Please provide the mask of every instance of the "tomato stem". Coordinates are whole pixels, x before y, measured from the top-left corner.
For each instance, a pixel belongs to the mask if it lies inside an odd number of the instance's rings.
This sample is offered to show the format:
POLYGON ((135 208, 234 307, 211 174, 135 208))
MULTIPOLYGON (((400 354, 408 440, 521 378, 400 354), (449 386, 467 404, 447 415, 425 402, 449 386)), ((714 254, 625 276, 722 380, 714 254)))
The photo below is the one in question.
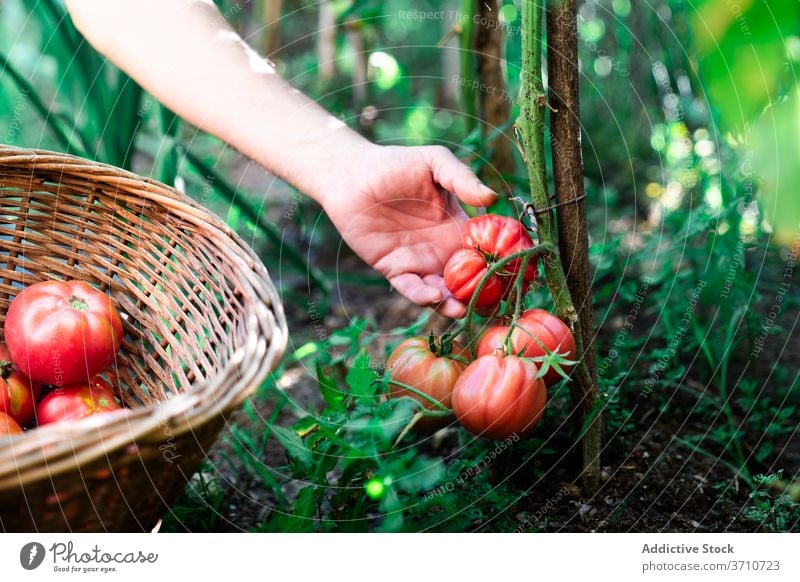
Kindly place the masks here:
POLYGON ((558 256, 558 251, 552 243, 546 242, 529 249, 525 249, 509 255, 488 266, 487 271, 478 283, 467 308, 467 313, 465 317, 465 326, 466 340, 472 356, 475 357, 477 348, 474 344, 473 326, 474 312, 477 300, 480 295, 482 290, 492 276, 498 271, 513 261, 527 257, 530 259, 542 256, 558 256))
POLYGON ((4 379, 8 378, 14 371, 13 364, 10 360, 0 360, 0 377, 4 379))
MULTIPOLYGON (((520 91, 520 114, 515 126, 520 148, 528 170, 531 197, 534 207, 541 210, 536 214, 539 237, 543 244, 558 245, 555 212, 550 206, 544 144, 547 103, 542 74, 542 47, 544 43, 544 2, 534 1, 522 3, 522 81, 520 91)), ((572 328, 576 346, 575 381, 571 388, 572 412, 580 426, 583 419, 590 423, 582 434, 583 474, 584 483, 590 491, 598 487, 600 468, 600 439, 602 427, 599 413, 590 415, 598 401, 595 375, 584 358, 584 340, 578 315, 558 253, 553 253, 542 261, 547 282, 559 317, 572 328)), ((558 23, 558 31, 575 23, 574 1, 568 5, 562 4, 565 13, 571 20, 558 23)), ((573 31, 567 34, 574 35, 569 42, 576 42, 573 31)))
POLYGON ((441 343, 437 345, 435 336, 433 332, 430 332, 428 339, 428 348, 434 355, 439 356, 439 352, 441 348, 441 343))
POLYGON ((450 357, 452 350, 453 337, 450 333, 445 333, 440 336, 437 342, 437 338, 431 330, 428 339, 428 348, 436 357, 450 357))
POLYGON ((466 365, 469 365, 471 362, 463 356, 461 355, 455 354, 451 354, 447 356, 449 360, 450 359, 457 361, 466 365))
POLYGON ((487 264, 491 264, 498 261, 500 259, 499 254, 485 251, 478 246, 474 249, 483 257, 487 264))
POLYGON ((68 300, 70 307, 79 311, 88 311, 88 304, 84 298, 74 295, 72 295, 68 300))
POLYGON ((423 418, 443 418, 452 416, 453 412, 449 410, 447 412, 441 411, 433 411, 425 409, 415 414, 401 432, 393 443, 393 447, 396 447, 414 426, 423 418))
POLYGON ((391 379, 388 379, 388 383, 399 387, 421 397, 443 412, 452 413, 452 411, 439 401, 427 394, 411 386, 401 382, 391 379))

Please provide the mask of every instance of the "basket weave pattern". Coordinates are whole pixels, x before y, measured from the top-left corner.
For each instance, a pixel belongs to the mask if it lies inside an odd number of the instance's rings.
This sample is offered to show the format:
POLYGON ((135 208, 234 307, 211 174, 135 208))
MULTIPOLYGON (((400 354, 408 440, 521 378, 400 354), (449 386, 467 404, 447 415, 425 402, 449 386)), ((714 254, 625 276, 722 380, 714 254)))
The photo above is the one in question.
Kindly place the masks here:
POLYGON ((47 279, 82 279, 111 295, 123 317, 125 339, 111 375, 128 410, 75 423, 50 425, 0 442, 0 531, 149 531, 178 495, 222 429, 226 419, 262 382, 284 351, 287 335, 281 302, 262 263, 231 229, 188 197, 164 185, 116 168, 67 155, 0 146, 0 323, 4 322, 8 304, 25 286, 47 279))

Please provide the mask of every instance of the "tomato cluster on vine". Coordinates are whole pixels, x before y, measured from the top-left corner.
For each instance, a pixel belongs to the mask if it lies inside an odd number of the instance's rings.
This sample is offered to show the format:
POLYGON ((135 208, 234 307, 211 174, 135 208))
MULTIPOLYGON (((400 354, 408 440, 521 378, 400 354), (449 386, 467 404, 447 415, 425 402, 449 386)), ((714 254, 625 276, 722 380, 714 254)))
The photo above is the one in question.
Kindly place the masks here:
POLYGON ((497 215, 485 215, 466 221, 461 248, 454 252, 444 268, 445 284, 455 298, 469 306, 465 328, 469 345, 465 348, 446 333, 441 339, 418 337, 405 340, 394 349, 387 362, 390 397, 409 396, 423 407, 413 421, 438 427, 437 420, 452 415, 469 431, 482 437, 501 439, 529 432, 543 416, 547 400, 547 388, 567 376, 575 362, 576 343, 569 326, 556 316, 542 309, 531 309, 520 313, 523 297, 538 274, 538 263, 533 240, 521 221, 497 215), (487 316, 496 314, 504 299, 508 310, 514 302, 513 315, 504 317, 471 343, 472 312, 487 316))
MULTIPOLYGON (((475 307, 478 313, 485 315, 493 314, 503 299, 508 297, 512 289, 522 267, 521 258, 514 259, 491 273, 482 288, 478 289, 481 280, 491 271, 493 266, 503 259, 520 252, 534 247, 534 243, 522 222, 504 216, 489 214, 473 218, 466 222, 462 238, 462 247, 451 256, 444 268, 444 277, 445 285, 455 298, 464 303, 469 303, 475 294, 475 307)), ((526 287, 537 278, 538 270, 536 262, 527 263, 522 279, 526 287)))
POLYGON ((122 409, 111 383, 100 376, 114 363, 122 341, 122 320, 111 299, 105 294, 82 281, 46 281, 31 285, 18 294, 11 303, 5 318, 4 331, 5 343, 0 343, 0 436, 22 433, 25 428, 78 419, 99 413, 117 411, 122 409))
MULTIPOLYGON (((575 340, 568 326, 557 317, 542 309, 527 310, 513 325, 500 324, 489 328, 477 341, 476 357, 472 360, 470 351, 446 335, 441 339, 418 337, 407 339, 397 346, 387 361, 391 397, 410 396, 423 406, 420 417, 441 416, 450 411, 467 430, 482 437, 502 439, 514 435, 522 435, 530 431, 543 415, 547 399, 546 388, 567 376, 574 362, 575 340)), ((429 427, 439 424, 426 420, 429 427)))

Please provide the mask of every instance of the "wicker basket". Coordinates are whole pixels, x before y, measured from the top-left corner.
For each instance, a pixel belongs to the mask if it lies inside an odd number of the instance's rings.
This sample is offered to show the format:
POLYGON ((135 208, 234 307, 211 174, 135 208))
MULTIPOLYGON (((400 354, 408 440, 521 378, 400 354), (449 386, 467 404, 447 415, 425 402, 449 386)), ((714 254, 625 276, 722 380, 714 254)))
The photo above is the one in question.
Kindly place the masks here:
POLYGON ((4 321, 8 304, 24 286, 46 279, 84 279, 111 295, 123 315, 125 339, 115 371, 121 389, 120 396, 130 410, 62 425, 51 425, 0 441, 0 531, 132 531, 151 530, 184 487, 225 424, 227 417, 257 388, 281 356, 288 336, 281 304, 264 266, 232 230, 192 200, 168 187, 117 168, 61 154, 0 146, 0 323, 4 321))

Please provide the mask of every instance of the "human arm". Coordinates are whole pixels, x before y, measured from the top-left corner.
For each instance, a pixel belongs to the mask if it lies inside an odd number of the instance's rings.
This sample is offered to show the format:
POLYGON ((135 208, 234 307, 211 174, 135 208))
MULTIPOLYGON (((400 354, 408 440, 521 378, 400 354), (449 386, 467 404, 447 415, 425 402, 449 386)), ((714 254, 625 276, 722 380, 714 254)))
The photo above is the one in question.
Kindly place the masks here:
POLYGON ((66 0, 72 19, 90 43, 182 118, 225 141, 313 198, 324 208, 351 248, 363 259, 382 273, 399 292, 419 305, 439 305, 440 312, 454 317, 463 313, 463 306, 449 296, 441 281, 442 268, 450 253, 459 245, 460 224, 465 218, 449 192, 471 205, 486 205, 495 201, 495 194, 480 183, 471 171, 443 147, 379 147, 360 136, 285 81, 234 32, 211 0, 66 0))

